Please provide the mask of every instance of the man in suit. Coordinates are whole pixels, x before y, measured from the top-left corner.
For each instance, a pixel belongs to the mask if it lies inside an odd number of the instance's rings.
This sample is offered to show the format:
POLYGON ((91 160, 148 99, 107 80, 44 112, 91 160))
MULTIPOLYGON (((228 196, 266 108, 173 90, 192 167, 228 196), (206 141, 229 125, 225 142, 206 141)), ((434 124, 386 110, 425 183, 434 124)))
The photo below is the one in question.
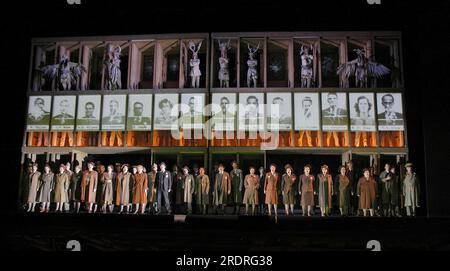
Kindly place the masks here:
POLYGON ((69 105, 69 101, 66 99, 64 99, 60 102, 59 107, 59 114, 53 117, 52 125, 64 125, 71 124, 73 125, 74 116, 73 116, 68 113, 69 105))
POLYGON ((94 125, 100 123, 95 115, 94 117, 95 105, 93 102, 87 102, 85 105, 85 109, 84 116, 81 116, 83 117, 77 119, 77 125, 94 125))
POLYGON ((170 215, 172 214, 170 202, 169 193, 171 192, 172 184, 172 174, 168 171, 166 169, 166 165, 163 161, 161 164, 160 162, 160 170, 161 170, 158 174, 157 180, 158 182, 158 193, 157 200, 158 210, 157 214, 161 214, 161 204, 162 204, 161 200, 164 199, 165 206, 169 216, 170 215))
POLYGON ((404 123, 403 116, 400 112, 395 112, 394 108, 395 102, 394 98, 392 94, 387 94, 383 96, 382 96, 381 100, 384 108, 384 112, 380 114, 378 114, 378 117, 379 125, 383 126, 398 125, 403 125, 404 123))
POLYGON ((44 124, 48 125, 50 118, 50 114, 49 112, 45 110, 45 100, 39 97, 34 102, 34 109, 29 111, 28 117, 29 121, 34 124, 44 124))
POLYGON ((323 125, 347 125, 347 110, 338 107, 338 97, 337 93, 331 92, 327 94, 327 101, 329 105, 329 107, 322 110, 322 113, 323 125))
POLYGON ((106 125, 123 124, 125 123, 125 117, 119 111, 118 113, 119 103, 117 100, 114 99, 110 101, 109 106, 110 108, 109 115, 105 117, 103 117, 102 121, 102 125, 106 125))
POLYGON ((134 126, 146 126, 151 124, 151 121, 149 117, 144 117, 142 116, 143 112, 143 107, 144 109, 143 103, 139 102, 135 102, 133 105, 133 116, 130 116, 128 119, 129 126, 133 127, 134 126))

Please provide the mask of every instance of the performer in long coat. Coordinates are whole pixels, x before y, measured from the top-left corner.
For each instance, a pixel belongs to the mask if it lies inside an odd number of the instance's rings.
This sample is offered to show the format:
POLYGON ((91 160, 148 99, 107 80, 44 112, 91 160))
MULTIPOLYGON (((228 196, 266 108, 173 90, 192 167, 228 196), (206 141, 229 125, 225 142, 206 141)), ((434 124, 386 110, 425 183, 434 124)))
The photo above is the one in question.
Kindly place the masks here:
POLYGON ((393 197, 395 197, 393 194, 394 190, 396 190, 394 181, 395 181, 395 177, 391 172, 391 165, 387 163, 385 165, 385 171, 381 172, 379 177, 380 179, 380 183, 382 210, 383 208, 383 216, 388 217, 386 216, 391 216, 394 210, 393 211, 393 206, 391 206, 391 202, 393 197))
POLYGON ((400 203, 400 195, 401 191, 400 182, 400 176, 396 174, 396 170, 395 166, 392 166, 391 169, 392 180, 391 193, 391 202, 390 202, 392 210, 392 215, 395 216, 399 217, 401 216, 399 207, 400 203))
POLYGON ((28 183, 28 199, 27 197, 28 208, 27 212, 34 212, 37 201, 37 195, 39 187, 39 182, 41 174, 38 170, 38 165, 39 164, 35 163, 32 166, 32 171, 29 176, 28 183))
POLYGON ((233 169, 230 173, 231 183, 231 197, 229 197, 229 202, 230 204, 234 204, 235 208, 235 214, 239 214, 240 210, 240 204, 242 203, 242 199, 243 179, 244 178, 242 170, 238 168, 240 167, 236 161, 233 161, 232 164, 233 169))
POLYGON ((371 216, 374 216, 374 210, 376 206, 377 185, 374 179, 370 175, 370 169, 363 169, 364 176, 359 179, 357 187, 357 194, 359 198, 359 209, 362 209, 364 216, 367 216, 367 210, 369 210, 371 216))
POLYGON ((359 200, 356 194, 358 179, 356 171, 353 167, 353 162, 349 160, 346 164, 347 172, 347 176, 350 182, 351 189, 353 196, 351 196, 350 206, 350 213, 353 215, 357 215, 358 213, 359 200))
POLYGON ((127 208, 127 213, 131 212, 130 211, 131 205, 130 198, 131 200, 131 193, 133 182, 132 175, 129 171, 128 173, 129 168, 129 164, 123 164, 121 168, 122 172, 118 174, 117 178, 116 201, 116 205, 121 207, 120 208, 120 213, 122 213, 125 205, 127 208))
POLYGON ((183 172, 182 178, 183 184, 183 203, 187 203, 188 213, 188 214, 192 214, 192 209, 193 195, 195 191, 195 180, 193 176, 189 174, 189 168, 186 166, 182 168, 183 172))
POLYGON ((309 165, 305 165, 304 168, 304 172, 305 173, 300 176, 299 185, 299 193, 301 196, 301 203, 303 216, 308 215, 306 216, 311 216, 311 212, 313 207, 314 207, 314 197, 315 193, 314 189, 315 185, 315 178, 314 176, 310 174, 311 170, 311 166, 309 165))
POLYGON ((274 207, 275 216, 277 216, 278 191, 277 191, 279 179, 279 176, 277 172, 276 174, 276 166, 275 164, 271 164, 270 168, 270 172, 268 172, 265 176, 264 190, 265 196, 265 201, 268 206, 269 217, 270 216, 272 215, 272 204, 274 207))
POLYGON ((351 198, 352 192, 350 181, 348 177, 347 176, 346 167, 344 166, 340 166, 338 170, 340 174, 338 174, 335 178, 335 189, 334 189, 336 196, 337 194, 337 199, 341 216, 348 216, 349 212, 351 198))
POLYGON ((147 174, 143 172, 143 166, 138 164, 137 168, 137 172, 134 176, 133 195, 133 203, 136 204, 136 209, 135 214, 138 213, 140 208, 141 208, 141 214, 144 214, 147 201, 148 185, 148 178, 147 174))
POLYGON ((103 194, 102 195, 103 190, 103 186, 104 184, 102 181, 103 174, 105 173, 105 166, 97 162, 97 167, 96 167, 98 175, 97 187, 96 192, 96 200, 94 206, 94 213, 97 212, 98 207, 100 206, 100 208, 104 205, 103 194))
POLYGON ((83 174, 81 171, 81 167, 82 166, 78 165, 75 167, 75 171, 72 175, 70 188, 71 192, 71 196, 70 200, 73 201, 74 205, 74 211, 78 213, 80 209, 81 203, 81 186, 83 174))
POLYGON ((52 192, 54 189, 55 184, 54 175, 50 170, 50 165, 46 164, 44 168, 44 172, 45 173, 41 174, 39 189, 39 202, 43 203, 40 212, 49 212, 50 204, 52 202, 51 197, 52 192))
POLYGON ((205 170, 202 166, 199 171, 199 175, 196 177, 195 184, 196 186, 194 190, 195 198, 197 206, 202 206, 203 208, 203 214, 207 214, 207 205, 209 205, 209 194, 211 190, 210 187, 210 181, 208 175, 205 174, 205 170))
POLYGON ((149 190, 147 194, 147 198, 149 207, 149 213, 152 213, 157 212, 157 185, 156 185, 158 166, 155 162, 152 166, 152 170, 148 173, 148 180, 149 190))
POLYGON ((407 171, 405 177, 403 181, 403 187, 402 189, 405 200, 405 205, 407 212, 407 216, 416 216, 416 208, 420 207, 419 199, 420 193, 420 181, 417 175, 413 170, 413 164, 408 162, 405 166, 407 171))
POLYGON ((286 173, 282 175, 281 184, 281 189, 283 197, 283 202, 285 206, 285 211, 286 215, 293 214, 294 214, 295 194, 295 188, 294 190, 296 180, 296 176, 297 175, 293 174, 293 169, 291 165, 287 164, 285 167, 286 173), (289 206, 290 208, 290 214, 289 211, 289 206))
POLYGON ((243 202, 245 205, 246 215, 248 215, 248 209, 250 203, 252 206, 252 215, 256 214, 255 213, 255 207, 258 203, 258 189, 260 188, 259 177, 258 175, 255 175, 255 170, 254 166, 249 168, 250 174, 246 175, 244 181, 245 191, 244 195, 243 202))
POLYGON ((88 213, 92 213, 93 209, 92 209, 94 204, 96 201, 96 194, 98 182, 98 172, 94 171, 94 163, 89 161, 88 166, 88 170, 83 173, 82 183, 81 190, 81 202, 88 204, 88 213))
POLYGON ((110 213, 114 212, 113 211, 114 206, 113 204, 114 190, 113 183, 116 178, 116 176, 115 172, 113 172, 114 169, 112 165, 108 165, 107 172, 104 172, 101 177, 102 189, 102 200, 103 204, 102 209, 105 214, 108 206, 110 213))
POLYGON ((173 174, 173 179, 175 186, 175 192, 174 190, 175 196, 175 206, 178 207, 184 204, 184 189, 185 189, 184 185, 185 185, 182 172, 178 172, 175 174, 173 174))
POLYGON ((321 168, 322 173, 318 174, 317 179, 319 180, 315 183, 317 184, 316 188, 316 192, 319 196, 319 204, 321 211, 321 213, 322 217, 327 216, 330 214, 330 210, 332 206, 333 184, 332 176, 329 173, 329 169, 327 165, 323 165, 321 168))
POLYGON ((158 203, 158 209, 159 209, 157 214, 160 214, 161 210, 162 201, 164 201, 165 207, 169 216, 170 215, 172 214, 171 203, 169 195, 170 192, 172 192, 173 183, 172 178, 172 174, 168 171, 166 169, 166 165, 163 161, 161 164, 160 162, 160 171, 157 178, 158 188, 158 193, 157 197, 158 203))
POLYGON ((23 173, 21 177, 21 182, 20 201, 21 208, 25 209, 27 208, 29 188, 29 183, 30 175, 32 174, 33 170, 33 165, 32 163, 28 163, 26 170, 23 173))
POLYGON ((69 202, 68 189, 69 191, 70 184, 69 177, 67 173, 66 172, 66 166, 62 164, 61 164, 59 168, 59 174, 56 175, 55 187, 55 191, 54 202, 56 202, 57 206, 56 207, 56 212, 63 212, 64 204, 65 203, 69 202))
POLYGON ((265 193, 264 189, 265 179, 265 171, 264 167, 260 167, 259 170, 259 184, 258 195, 259 209, 259 213, 260 215, 264 215, 265 211, 265 193))
POLYGON ((221 163, 219 166, 219 171, 216 175, 214 191, 214 203, 216 208, 216 212, 217 212, 217 208, 220 207, 224 214, 224 209, 227 202, 228 197, 231 193, 231 180, 230 175, 226 172, 224 171, 224 167, 221 163))

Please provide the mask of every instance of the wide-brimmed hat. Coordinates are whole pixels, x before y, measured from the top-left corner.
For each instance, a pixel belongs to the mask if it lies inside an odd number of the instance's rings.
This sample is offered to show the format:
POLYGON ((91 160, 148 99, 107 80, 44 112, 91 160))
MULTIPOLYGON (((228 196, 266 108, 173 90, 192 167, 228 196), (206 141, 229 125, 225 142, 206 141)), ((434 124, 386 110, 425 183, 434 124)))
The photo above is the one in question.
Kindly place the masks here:
POLYGON ((413 163, 406 163, 405 166, 405 168, 412 167, 414 167, 413 163))
POLYGON ((186 165, 182 168, 183 170, 186 169, 189 171, 190 170, 188 166, 186 165))
POLYGON ((123 164, 121 167, 122 170, 125 166, 129 168, 129 164, 123 164))
POLYGON ((292 171, 293 171, 293 167, 289 164, 287 164, 285 165, 285 169, 286 171, 289 167, 291 170, 292 171))

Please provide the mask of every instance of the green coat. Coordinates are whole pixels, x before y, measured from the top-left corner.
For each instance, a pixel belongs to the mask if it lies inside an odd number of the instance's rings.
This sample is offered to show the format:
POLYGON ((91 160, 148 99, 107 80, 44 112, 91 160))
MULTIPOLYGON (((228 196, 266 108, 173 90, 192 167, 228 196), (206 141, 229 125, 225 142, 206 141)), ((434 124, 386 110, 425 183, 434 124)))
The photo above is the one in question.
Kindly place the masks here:
POLYGON ((243 185, 243 173, 241 169, 235 169, 237 170, 233 170, 230 172, 231 184, 231 194, 229 198, 229 203, 232 204, 240 204, 242 203, 243 195, 242 191, 243 185))
POLYGON ((343 176, 340 174, 335 177, 335 188, 334 190, 337 197, 338 206, 343 209, 344 213, 348 213, 349 208, 350 206, 350 202, 352 190, 352 187, 349 179, 347 176, 343 176))
POLYGON ((420 181, 416 173, 414 173, 411 175, 406 174, 403 183, 403 194, 405 198, 405 207, 420 207, 419 199, 420 191, 420 181))
POLYGON ((206 175, 203 176, 203 179, 200 175, 195 178, 195 186, 194 190, 195 198, 195 203, 198 205, 208 205, 209 203, 210 183, 209 177, 206 175))

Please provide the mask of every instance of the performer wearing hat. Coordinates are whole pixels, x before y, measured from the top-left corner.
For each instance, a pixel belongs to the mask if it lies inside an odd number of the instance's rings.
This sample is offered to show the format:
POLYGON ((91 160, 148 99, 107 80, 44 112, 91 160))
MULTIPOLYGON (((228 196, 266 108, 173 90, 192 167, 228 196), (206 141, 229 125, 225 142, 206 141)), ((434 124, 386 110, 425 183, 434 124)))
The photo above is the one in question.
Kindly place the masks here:
POLYGON ((174 204, 172 204, 172 209, 174 209, 174 212, 177 212, 177 208, 181 208, 181 206, 183 206, 185 202, 184 197, 185 182, 184 181, 184 168, 181 169, 181 172, 178 172, 178 167, 175 165, 172 172, 173 185, 172 189, 176 190, 171 193, 176 197, 172 197, 171 200, 174 204))
POLYGON ((374 208, 376 207, 376 203, 377 185, 373 177, 370 176, 370 170, 366 168, 363 171, 364 176, 359 179, 357 187, 357 195, 359 198, 359 209, 362 209, 364 217, 368 216, 367 215, 367 210, 371 211, 370 212, 370 216, 374 216, 374 208))
POLYGON ((108 165, 107 172, 105 172, 101 175, 102 191, 101 197, 102 199, 103 205, 102 207, 103 213, 106 213, 108 208, 110 213, 112 213, 114 208, 113 201, 114 190, 113 187, 113 182, 116 178, 116 174, 113 172, 113 168, 114 169, 112 165, 108 165))
POLYGON ((127 212, 128 214, 130 211, 131 204, 130 204, 132 185, 133 185, 132 181, 132 174, 127 170, 129 170, 129 166, 128 164, 124 164, 121 168, 122 172, 119 173, 117 177, 116 201, 116 205, 121 207, 120 208, 119 214, 123 212, 124 206, 126 206, 127 212))
POLYGON ((68 202, 69 201, 68 192, 70 184, 69 179, 69 177, 66 172, 66 166, 62 164, 61 164, 59 168, 59 175, 58 173, 56 177, 55 188, 55 193, 54 200, 56 203, 56 212, 63 212, 64 204, 68 202))
POLYGON ((33 163, 28 163, 26 168, 21 177, 21 188, 19 197, 20 199, 20 208, 26 210, 27 206, 28 195, 29 191, 29 178, 33 171, 33 163))
POLYGON ((182 183, 183 181, 183 188, 184 198, 183 196, 184 203, 187 203, 188 213, 188 214, 192 214, 192 207, 193 195, 195 191, 195 181, 193 176, 189 174, 189 169, 186 165, 183 168, 182 183))
POLYGON ((39 187, 39 201, 42 204, 40 213, 41 212, 49 212, 51 199, 51 193, 54 189, 54 185, 55 180, 54 179, 54 175, 51 171, 49 163, 44 166, 44 173, 42 174, 41 175, 39 187))
POLYGON ((351 197, 353 193, 351 187, 350 181, 347 175, 347 171, 345 166, 340 166, 338 171, 339 173, 335 178, 335 188, 334 190, 337 197, 338 204, 341 216, 348 216, 350 207, 350 203, 351 197))
POLYGON ((272 204, 274 207, 275 216, 277 216, 278 191, 277 191, 279 179, 279 176, 277 172, 276 174, 276 166, 275 164, 271 164, 270 168, 270 172, 268 172, 265 176, 264 191, 265 197, 265 201, 268 206, 269 217, 270 216, 272 215, 272 204))
POLYGON ((214 191, 214 203, 216 211, 217 214, 218 212, 218 208, 222 209, 223 215, 225 212, 225 206, 227 202, 228 197, 231 193, 231 180, 230 175, 226 172, 224 170, 224 166, 223 164, 219 164, 219 171, 216 175, 214 191))
POLYGON ((322 217, 327 216, 330 214, 330 210, 332 206, 333 184, 332 176, 329 173, 329 168, 326 164, 321 167, 321 172, 317 177, 318 180, 316 188, 316 192, 319 196, 319 204, 321 211, 321 215, 322 217))
POLYGON ((265 171, 264 167, 261 166, 259 169, 259 184, 258 195, 259 209, 259 213, 260 215, 264 215, 265 213, 265 195, 264 191, 265 177, 265 171))
POLYGON ((81 166, 77 165, 71 179, 71 185, 70 183, 71 191, 70 200, 73 202, 74 206, 74 211, 78 213, 80 209, 81 203, 80 204, 81 198, 81 186, 83 174, 81 171, 81 166))
POLYGON ((282 175, 281 185, 281 189, 283 198, 283 202, 285 206, 285 214, 287 215, 291 214, 293 215, 294 214, 295 194, 294 185, 296 181, 296 176, 297 175, 293 174, 293 169, 291 165, 287 164, 285 167, 286 173, 282 175), (289 206, 291 211, 289 214, 289 206))
POLYGON ((305 173, 300 176, 299 187, 299 193, 301 197, 301 201, 302 211, 303 216, 311 216, 311 212, 313 207, 314 207, 314 195, 317 193, 314 191, 315 183, 315 177, 311 174, 311 166, 309 165, 305 165, 304 168, 304 172, 305 173))
POLYGON ((96 201, 94 205, 94 213, 96 213, 99 206, 103 207, 104 202, 102 193, 104 188, 104 184, 102 180, 103 176, 103 175, 105 172, 105 166, 103 165, 99 162, 97 162, 97 167, 96 165, 98 176, 99 176, 98 179, 96 197, 96 201))
POLYGON ((136 208, 134 213, 137 214, 141 209, 141 214, 144 214, 147 201, 148 185, 148 176, 143 171, 143 166, 138 164, 137 168, 137 172, 134 176, 133 191, 133 204, 136 204, 136 208))
POLYGON ((196 186, 194 190, 196 205, 198 206, 202 206, 203 208, 202 212, 204 215, 207 214, 207 206, 209 203, 210 184, 209 176, 205 174, 205 170, 202 166, 199 171, 199 175, 196 177, 195 182, 196 186))
POLYGON ((154 213, 158 211, 157 201, 156 196, 157 198, 157 187, 156 183, 158 170, 158 166, 155 162, 152 166, 151 170, 148 174, 148 180, 149 190, 147 194, 147 199, 149 207, 149 213, 154 213))
POLYGON ((258 190, 260 186, 259 181, 259 176, 255 175, 255 169, 252 165, 249 169, 250 174, 246 175, 244 181, 245 191, 244 195, 243 202, 245 205, 245 211, 247 216, 248 214, 248 209, 250 203, 252 206, 252 215, 256 214, 255 213, 255 207, 258 203, 258 190))
POLYGON ((231 164, 233 168, 234 169, 230 172, 231 184, 231 197, 229 197, 229 203, 234 204, 235 206, 235 214, 239 215, 240 211, 240 205, 242 202, 242 197, 243 177, 243 173, 238 164, 235 160, 231 164))
POLYGON ((166 170, 166 165, 163 161, 161 164, 160 162, 160 171, 158 175, 158 193, 157 198, 158 206, 158 210, 157 214, 161 214, 161 207, 162 201, 164 201, 166 209, 168 213, 168 216, 172 214, 170 198, 169 199, 169 194, 172 190, 172 175, 170 172, 166 170))
POLYGON ((28 208, 27 212, 34 212, 37 201, 37 195, 39 186, 39 182, 41 174, 38 170, 38 164, 33 162, 32 167, 32 171, 28 179, 28 199, 27 197, 28 208))
POLYGON ((403 181, 403 185, 402 189, 405 200, 405 205, 408 217, 415 216, 416 214, 416 208, 420 207, 419 199, 420 195, 420 181, 417 175, 413 170, 413 164, 408 162, 405 166, 407 172, 406 173, 403 181))
POLYGON ((89 161, 88 166, 88 170, 86 170, 83 174, 81 190, 81 200, 82 202, 87 204, 89 214, 90 213, 92 213, 93 209, 92 211, 93 206, 96 201, 96 195, 98 180, 98 172, 94 171, 94 163, 89 161))

